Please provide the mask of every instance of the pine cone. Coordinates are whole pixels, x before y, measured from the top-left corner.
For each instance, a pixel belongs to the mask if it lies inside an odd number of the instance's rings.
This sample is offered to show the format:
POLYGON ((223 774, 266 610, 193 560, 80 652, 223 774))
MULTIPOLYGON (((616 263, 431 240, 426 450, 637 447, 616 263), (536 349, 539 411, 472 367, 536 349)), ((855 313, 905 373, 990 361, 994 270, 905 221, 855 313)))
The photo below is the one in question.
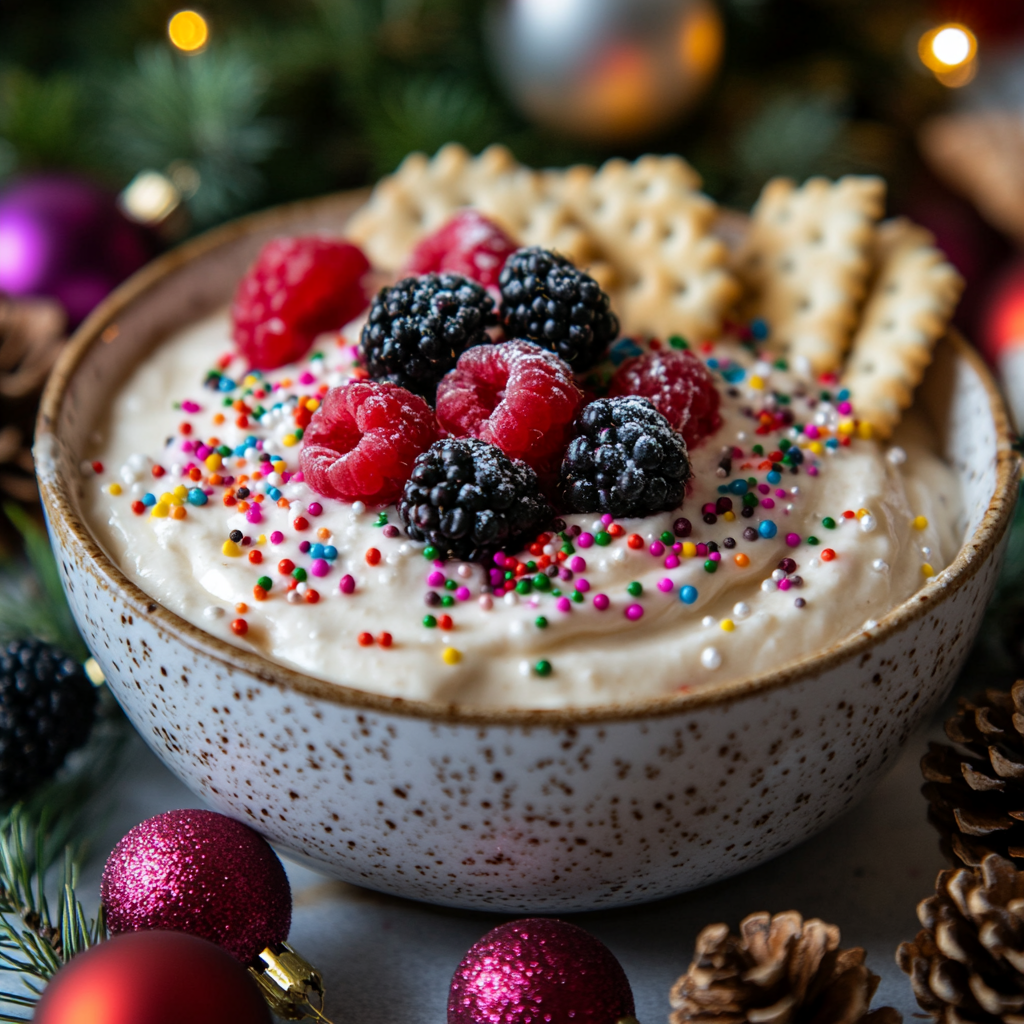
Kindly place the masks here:
POLYGON ((16 300, 0 293, 0 492, 23 502, 35 502, 38 498, 30 449, 36 408, 42 387, 64 342, 65 315, 57 303, 43 299, 16 300))
POLYGON ((865 967, 863 948, 840 949, 840 929, 815 918, 805 922, 796 910, 770 916, 767 912, 751 914, 740 923, 740 936, 730 934, 727 924, 709 925, 697 937, 694 959, 686 973, 677 980, 670 993, 670 1024, 686 1024, 691 1021, 727 1024, 900 1024, 902 1017, 894 1008, 884 1007, 869 1012, 869 1005, 880 979, 865 967))
POLYGON ((990 853, 977 868, 963 868, 940 871, 936 881, 936 894, 922 901, 916 910, 924 928, 913 942, 900 944, 896 959, 901 969, 908 974, 919 1005, 942 1024, 1024 1024, 1024 876, 1010 861, 990 853))
POLYGON ((945 723, 946 734, 957 746, 931 743, 920 765, 926 782, 922 789, 929 802, 928 819, 940 833, 940 847, 953 864, 977 867, 989 852, 1013 859, 1019 867, 1024 867, 1024 679, 1015 683, 1009 693, 992 689, 970 701, 960 699, 958 711, 945 723))

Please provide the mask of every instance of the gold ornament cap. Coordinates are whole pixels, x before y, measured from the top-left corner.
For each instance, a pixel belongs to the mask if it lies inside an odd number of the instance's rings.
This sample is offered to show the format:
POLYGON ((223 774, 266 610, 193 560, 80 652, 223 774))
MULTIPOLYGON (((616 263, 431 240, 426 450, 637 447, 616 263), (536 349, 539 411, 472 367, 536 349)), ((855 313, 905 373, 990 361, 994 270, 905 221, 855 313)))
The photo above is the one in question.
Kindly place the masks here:
POLYGON ((266 947, 248 968, 272 1012, 287 1020, 313 1020, 331 1024, 322 1012, 325 998, 325 991, 322 974, 285 942, 266 947))

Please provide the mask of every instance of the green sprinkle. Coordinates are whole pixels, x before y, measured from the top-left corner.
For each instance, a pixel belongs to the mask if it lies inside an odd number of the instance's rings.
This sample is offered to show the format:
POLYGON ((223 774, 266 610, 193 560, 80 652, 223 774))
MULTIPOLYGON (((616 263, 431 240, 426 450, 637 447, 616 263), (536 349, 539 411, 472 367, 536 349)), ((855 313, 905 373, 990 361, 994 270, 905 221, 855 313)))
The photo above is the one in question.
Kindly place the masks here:
POLYGON ((584 594, 577 590, 575 590, 571 596, 571 600, 576 603, 582 603, 585 599, 584 594))
POLYGON ((820 543, 819 539, 815 536, 809 536, 806 538, 806 542, 810 545, 816 545, 820 543))
POLYGON ((451 596, 446 594, 441 597, 441 603, 442 607, 452 607, 455 603, 455 599, 451 596))
POLYGON ((642 584, 637 581, 631 581, 627 587, 627 592, 633 597, 637 597, 641 596, 643 589, 642 584))
POLYGON ((304 582, 307 578, 307 573, 305 569, 301 567, 296 567, 291 574, 298 582, 304 582))
POLYGON ((234 399, 230 397, 222 399, 222 407, 229 407, 233 405, 234 399))
POLYGON ((374 526, 381 527, 387 524, 388 517, 386 512, 380 512, 374 526))
POLYGON ((549 577, 543 573, 539 573, 533 577, 533 586, 539 591, 548 591, 551 587, 551 582, 549 577))
POLYGON ((515 575, 513 571, 507 570, 504 575, 504 577, 507 581, 513 579, 515 575))
POLYGON ((451 591, 455 590, 458 585, 454 580, 450 579, 446 579, 444 585, 445 589, 451 591))
POLYGON ((612 539, 611 535, 605 531, 600 531, 595 537, 595 542, 600 546, 607 546, 611 543, 612 539))
POLYGON ((830 402, 832 399, 832 393, 826 390, 822 390, 819 396, 821 400, 830 402))
POLYGON ((764 455, 764 450, 763 446, 759 444, 755 444, 752 448, 752 452, 757 455, 764 455))
POLYGON ((261 576, 257 581, 257 585, 261 587, 263 590, 268 591, 272 588, 272 578, 265 576, 261 576))
POLYGON ((787 405, 791 403, 791 399, 790 395, 784 393, 780 393, 776 392, 775 396, 777 400, 780 404, 787 405))
POLYGON ((531 560, 526 563, 526 567, 527 571, 532 573, 537 571, 537 564, 531 560))
POLYGON ((758 499, 755 494, 749 492, 743 495, 742 500, 743 505, 747 507, 756 507, 758 503, 758 499))
POLYGON ((670 347, 674 349, 689 349, 689 344, 680 334, 673 334, 668 338, 670 347))
POLYGON ((834 519, 830 517, 824 517, 822 521, 822 525, 827 529, 833 529, 836 527, 836 523, 834 519))
POLYGON ((555 598, 562 596, 562 591, 558 588, 556 588, 551 591, 552 596, 557 597, 555 598))
POLYGON ((297 440, 302 440, 304 432, 303 428, 297 428, 294 433, 297 440))
POLYGON ((222 445, 216 450, 222 457, 226 457, 232 454, 233 449, 226 445, 222 445))
POLYGON ((423 556, 429 560, 434 560, 438 558, 439 554, 438 548, 433 545, 427 545, 423 550, 423 556))
POLYGON ((574 554, 576 550, 572 543, 567 541, 562 547, 561 550, 564 554, 569 555, 574 554))
POLYGON ((424 616, 422 621, 424 626, 427 628, 435 628, 437 624, 436 618, 432 614, 428 614, 424 616))
POLYGON ((515 588, 517 593, 524 595, 531 593, 532 589, 532 583, 530 579, 523 578, 518 581, 515 588))
POLYGON ((788 362, 784 359, 778 359, 773 363, 773 367, 779 370, 784 371, 788 370, 788 362))
POLYGON ((748 477, 747 480, 748 487, 752 488, 756 487, 758 482, 755 477, 748 477))
POLYGON ((719 563, 713 560, 709 559, 704 562, 704 568, 707 573, 714 574, 717 570, 719 563))
POLYGON ((675 543, 675 537, 673 533, 669 531, 665 531, 659 536, 662 543, 670 546, 675 543))
POLYGON ((535 664, 534 669, 535 672, 538 676, 545 677, 550 675, 552 671, 552 667, 550 662, 546 660, 540 660, 535 664))
POLYGON ((548 619, 544 616, 538 616, 535 620, 535 626, 540 629, 546 629, 548 626, 548 619))

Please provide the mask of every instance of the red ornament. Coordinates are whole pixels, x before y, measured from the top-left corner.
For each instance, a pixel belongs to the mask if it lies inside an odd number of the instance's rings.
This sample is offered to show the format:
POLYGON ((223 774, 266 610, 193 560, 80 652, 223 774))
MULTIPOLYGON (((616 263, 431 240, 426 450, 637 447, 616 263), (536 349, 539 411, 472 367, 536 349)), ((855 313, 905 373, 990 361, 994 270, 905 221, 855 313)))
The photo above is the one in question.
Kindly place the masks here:
POLYGON ((117 845, 106 863, 101 884, 101 897, 111 933, 157 930, 185 932, 217 943, 245 964, 267 947, 286 940, 291 918, 291 893, 284 869, 268 843, 252 829, 226 816, 208 810, 173 810, 150 819, 133 828, 117 845))
POLYGON ((32 1019, 37 1024, 162 1024, 208 1024, 271 1024, 271 1015, 258 988, 244 967, 218 946, 197 937, 176 932, 150 931, 116 937, 81 953, 59 971, 44 992, 32 1019))
POLYGON ((577 926, 555 919, 521 919, 497 927, 480 939, 468 952, 454 974, 448 999, 448 1024, 611 1024, 634 1015, 634 1001, 629 983, 620 964, 604 944, 577 926))

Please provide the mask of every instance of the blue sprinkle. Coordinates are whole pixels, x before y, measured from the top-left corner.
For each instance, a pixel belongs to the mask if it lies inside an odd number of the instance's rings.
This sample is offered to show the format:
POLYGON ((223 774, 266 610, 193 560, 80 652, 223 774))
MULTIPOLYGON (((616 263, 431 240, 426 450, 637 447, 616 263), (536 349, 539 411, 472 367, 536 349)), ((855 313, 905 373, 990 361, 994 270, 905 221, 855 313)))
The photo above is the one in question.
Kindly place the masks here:
POLYGON ((837 449, 839 444, 838 440, 834 438, 831 438, 826 441, 826 447, 833 449, 837 449))
POLYGON ((698 599, 698 592, 696 588, 690 585, 686 585, 680 588, 679 594, 680 600, 686 604, 692 604, 698 599))
POLYGON ((741 495, 747 493, 749 486, 745 479, 735 479, 728 484, 728 489, 732 494, 741 495))
POLYGON ((218 391, 226 392, 236 389, 237 384, 228 377, 222 376, 218 381, 218 391))
POLYGON ((329 561, 332 561, 337 558, 338 553, 336 547, 332 545, 326 545, 324 548, 322 557, 329 561))
POLYGON ((729 494, 729 485, 718 485, 717 490, 719 494, 724 495, 729 494))
POLYGON ((612 345, 609 353, 609 357, 612 363, 617 366, 628 358, 642 354, 643 350, 630 338, 626 337, 620 339, 612 345))
POLYGON ((708 358, 707 363, 708 369, 715 370, 719 369, 719 361, 714 358, 708 358))
POLYGON ((745 377, 746 373, 742 366, 733 366, 723 372, 723 376, 726 381, 730 383, 737 383, 742 381, 745 377))
POLYGON ((773 470, 769 471, 766 478, 768 483, 773 484, 777 484, 781 481, 781 476, 779 472, 773 470))
POLYGON ((245 441, 245 447, 255 447, 258 442, 258 438, 254 435, 249 435, 245 441))
POLYGON ((769 539, 775 537, 778 531, 776 524, 770 520, 764 520, 758 526, 758 532, 762 538, 769 539))
POLYGON ((208 503, 208 498, 202 489, 195 487, 189 490, 187 497, 188 502, 194 506, 202 506, 208 503))
POLYGON ((276 501, 281 498, 281 494, 280 490, 274 487, 269 487, 267 493, 272 500, 276 501))
POLYGON ((755 318, 750 323, 750 331, 755 340, 762 341, 766 339, 769 335, 769 326, 765 320, 761 318, 755 318))
POLYGON ((156 504, 156 500, 155 496, 151 493, 147 493, 143 495, 142 500, 143 504, 147 506, 152 506, 156 504))
POLYGON ((309 549, 309 556, 313 559, 323 559, 324 547, 321 543, 313 543, 309 549))
POLYGON ((850 396, 850 392, 848 388, 844 388, 839 391, 837 398, 838 401, 843 401, 848 400, 850 396))

